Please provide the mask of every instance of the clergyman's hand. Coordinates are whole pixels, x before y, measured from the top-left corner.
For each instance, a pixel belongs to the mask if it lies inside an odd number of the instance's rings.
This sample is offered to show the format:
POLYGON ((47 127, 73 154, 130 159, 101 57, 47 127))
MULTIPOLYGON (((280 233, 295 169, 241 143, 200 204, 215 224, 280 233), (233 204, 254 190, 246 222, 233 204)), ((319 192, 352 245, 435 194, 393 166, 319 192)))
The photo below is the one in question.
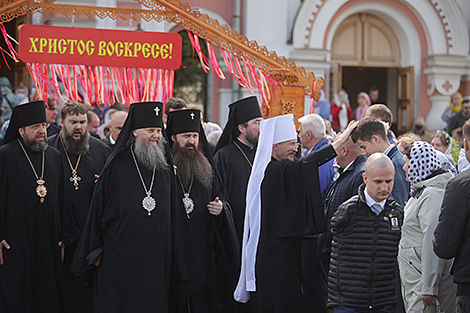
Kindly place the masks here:
POLYGON ((336 152, 342 145, 346 143, 350 136, 353 130, 357 127, 358 121, 355 122, 351 123, 348 126, 342 133, 332 144, 332 145, 336 152))
POLYGON ((97 267, 100 265, 100 264, 102 256, 102 255, 101 253, 98 257, 97 261, 92 264, 97 267))
POLYGON ((222 211, 223 206, 222 201, 220 201, 219 197, 216 197, 215 199, 207 204, 208 212, 209 210, 210 214, 218 216, 222 211))
POLYGON ((60 248, 61 257, 61 261, 63 262, 65 253, 65 243, 64 243, 61 241, 59 241, 58 244, 60 248))
POLYGON ((0 242, 0 265, 3 265, 4 264, 3 253, 3 248, 7 249, 8 251, 11 248, 8 243, 7 243, 5 239, 0 242))

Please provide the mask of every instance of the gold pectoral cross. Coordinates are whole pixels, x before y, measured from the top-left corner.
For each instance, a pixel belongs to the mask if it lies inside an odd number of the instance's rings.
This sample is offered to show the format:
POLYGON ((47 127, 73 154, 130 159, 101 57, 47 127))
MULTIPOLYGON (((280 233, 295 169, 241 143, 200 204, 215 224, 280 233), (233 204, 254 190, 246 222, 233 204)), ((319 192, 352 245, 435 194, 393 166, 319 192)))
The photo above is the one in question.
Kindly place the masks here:
POLYGON ((72 182, 73 182, 74 186, 75 186, 75 190, 78 190, 79 188, 79 183, 77 182, 81 181, 81 176, 80 178, 77 174, 77 171, 73 170, 72 173, 72 178, 71 176, 69 180, 72 182))

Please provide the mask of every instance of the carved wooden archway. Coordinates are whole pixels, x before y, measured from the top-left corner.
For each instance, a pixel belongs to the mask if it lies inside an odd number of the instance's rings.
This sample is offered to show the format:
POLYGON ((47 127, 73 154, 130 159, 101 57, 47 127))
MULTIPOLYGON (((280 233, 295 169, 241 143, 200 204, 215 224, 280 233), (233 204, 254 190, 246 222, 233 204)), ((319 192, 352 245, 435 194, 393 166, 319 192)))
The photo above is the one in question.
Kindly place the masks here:
POLYGON ((56 4, 54 0, 7 0, 5 5, 0 10, 0 23, 4 23, 24 15, 37 13, 46 14, 69 16, 94 18, 93 17, 129 20, 137 21, 142 20, 148 21, 155 20, 160 22, 164 20, 179 24, 195 33, 202 38, 210 40, 212 44, 238 56, 257 66, 270 76, 277 84, 298 85, 303 86, 305 95, 315 94, 315 98, 319 97, 321 87, 324 85, 324 79, 320 77, 316 78, 312 72, 308 72, 302 67, 297 67, 295 63, 288 61, 285 57, 279 56, 274 52, 269 50, 264 46, 259 46, 256 41, 251 41, 245 36, 239 34, 236 30, 232 30, 226 25, 220 25, 218 21, 210 18, 207 14, 203 14, 197 9, 191 8, 190 4, 182 3, 178 0, 135 0, 149 9, 147 10, 74 5, 56 4))

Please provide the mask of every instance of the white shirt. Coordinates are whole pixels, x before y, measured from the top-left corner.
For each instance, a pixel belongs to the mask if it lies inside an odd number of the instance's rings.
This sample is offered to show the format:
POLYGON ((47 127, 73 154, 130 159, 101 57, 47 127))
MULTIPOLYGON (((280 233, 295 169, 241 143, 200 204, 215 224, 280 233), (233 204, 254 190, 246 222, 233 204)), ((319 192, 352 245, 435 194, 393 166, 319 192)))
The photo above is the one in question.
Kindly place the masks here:
POLYGON ((367 186, 364 191, 364 193, 367 205, 369 206, 374 213, 375 215, 375 211, 372 208, 373 205, 375 204, 379 204, 382 208, 383 211, 386 201, 386 199, 379 203, 372 199, 368 193, 367 186))

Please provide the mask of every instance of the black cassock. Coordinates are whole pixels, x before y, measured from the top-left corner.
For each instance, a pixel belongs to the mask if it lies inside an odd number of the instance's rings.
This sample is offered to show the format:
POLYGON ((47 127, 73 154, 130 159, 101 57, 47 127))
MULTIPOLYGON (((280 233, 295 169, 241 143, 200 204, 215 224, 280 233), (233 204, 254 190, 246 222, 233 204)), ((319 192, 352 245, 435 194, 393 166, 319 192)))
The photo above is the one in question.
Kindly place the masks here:
MULTIPOLYGON (((76 312, 91 312, 93 307, 91 291, 86 289, 85 282, 76 278, 73 274, 68 271, 77 245, 82 231, 86 221, 92 198, 96 179, 95 174, 99 175, 110 153, 110 149, 102 141, 90 136, 89 141, 89 149, 87 153, 81 156, 77 171, 77 176, 81 178, 78 182, 78 189, 75 189, 74 182, 70 180, 72 173, 70 166, 58 133, 48 139, 49 144, 59 150, 62 156, 62 160, 64 177, 64 185, 68 192, 70 207, 63 216, 63 233, 66 246, 64 262, 65 276, 65 303, 69 313, 76 312)), ((75 167, 78 160, 78 155, 67 154, 73 167, 75 167)))
MULTIPOLYGON (((59 150, 62 156, 62 160, 64 176, 64 183, 69 195, 71 208, 68 212, 68 216, 64 216, 65 235, 67 235, 67 247, 64 262, 67 268, 71 261, 75 249, 86 221, 96 183, 96 179, 95 174, 99 175, 110 153, 110 149, 102 141, 90 136, 89 143, 90 148, 86 154, 82 155, 77 170, 77 174, 80 178, 78 185, 78 190, 75 189, 74 182, 69 180, 72 176, 72 172, 59 137, 60 134, 56 134, 48 139, 49 144, 59 150)), ((78 155, 67 154, 74 168, 77 165, 78 155)))
POLYGON ((232 142, 219 149, 214 156, 214 162, 227 192, 228 200, 232 209, 236 229, 240 243, 242 241, 246 202, 246 194, 248 182, 251 172, 252 166, 256 152, 256 148, 251 149, 242 143, 237 139, 235 139, 240 149, 235 146, 234 142, 232 142), (242 149, 243 153, 239 150, 242 149))
POLYGON ((273 159, 267 166, 261 188, 261 228, 256 261, 256 291, 253 295, 254 304, 256 312, 270 313, 277 312, 303 312, 302 297, 302 275, 301 236, 310 235, 326 231, 318 173, 318 166, 332 159, 336 154, 332 146, 329 146, 314 152, 299 160, 279 162, 273 159))
MULTIPOLYGON (((45 152, 44 179, 47 192, 44 203, 40 204, 40 199, 36 194, 36 178, 28 161, 17 140, 0 147, 0 241, 5 239, 11 247, 10 251, 3 248, 4 265, 0 266, 0 312, 5 313, 15 312, 26 313, 50 313, 63 312, 62 298, 63 280, 62 267, 59 248, 60 212, 63 205, 63 181, 62 164, 60 154, 56 149, 48 147, 45 152)), ((23 144, 33 164, 38 175, 41 175, 42 161, 42 152, 31 152, 23 144)))
MULTIPOLYGON (((129 149, 125 149, 116 156, 101 174, 95 190, 88 218, 72 264, 72 270, 83 274, 97 259, 99 254, 102 253, 101 263, 97 269, 94 284, 95 311, 99 313, 158 312, 168 312, 167 302, 171 264, 171 171, 156 172, 151 196, 156 200, 156 206, 149 217, 142 205, 142 200, 146 195, 129 149)), ((149 188, 153 172, 138 164, 147 189, 149 188)))
MULTIPOLYGON (((231 210, 226 201, 225 190, 217 173, 213 167, 214 176, 212 188, 207 188, 195 180, 189 194, 194 203, 194 209, 189 215, 189 221, 191 232, 197 246, 197 254, 192 255, 192 258, 198 258, 203 266, 206 279, 203 285, 199 287, 189 300, 189 305, 185 303, 178 306, 177 312, 205 313, 228 312, 232 304, 233 282, 239 261, 239 246, 231 210), (225 204, 221 213, 218 217, 210 214, 206 205, 217 197, 225 204)), ((177 195, 178 199, 177 204, 183 209, 183 191, 178 181, 177 195)), ((188 186, 184 186, 186 193, 188 186)))
MULTIPOLYGON (((101 263, 96 270, 94 289, 95 312, 100 313, 157 312, 168 313, 168 304, 170 277, 171 270, 176 271, 181 283, 190 276, 190 272, 183 269, 172 269, 172 245, 183 246, 187 236, 179 232, 175 222, 188 220, 182 211, 178 217, 178 210, 172 209, 174 178, 174 173, 169 170, 156 172, 151 195, 156 200, 156 206, 149 217, 141 202, 146 195, 129 148, 121 151, 103 170, 97 184, 88 218, 72 264, 72 270, 83 274, 97 259, 98 255, 102 253, 101 263)), ((138 164, 147 189, 150 187, 152 172, 138 164)), ((185 263, 186 258, 182 256, 178 259, 185 263)), ((178 266, 178 262, 174 260, 174 267, 178 266)))

